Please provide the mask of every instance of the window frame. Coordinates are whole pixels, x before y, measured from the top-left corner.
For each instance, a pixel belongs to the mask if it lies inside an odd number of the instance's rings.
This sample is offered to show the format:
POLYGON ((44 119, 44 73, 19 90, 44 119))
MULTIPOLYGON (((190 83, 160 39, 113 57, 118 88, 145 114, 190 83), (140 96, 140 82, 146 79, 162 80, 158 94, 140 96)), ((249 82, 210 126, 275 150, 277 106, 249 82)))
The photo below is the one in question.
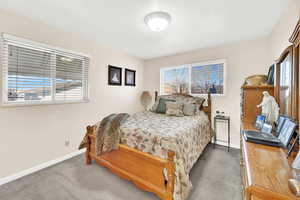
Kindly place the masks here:
POLYGON ((197 94, 191 93, 192 77, 192 67, 198 66, 201 65, 208 65, 223 64, 223 72, 224 76, 223 83, 223 94, 211 94, 211 96, 225 96, 227 91, 226 92, 227 80, 226 82, 227 60, 225 59, 219 59, 215 60, 211 60, 193 63, 188 64, 184 64, 175 66, 164 67, 160 69, 160 95, 167 95, 167 93, 164 93, 164 78, 163 73, 166 71, 174 69, 188 68, 188 90, 190 95, 195 96, 204 97, 208 95, 206 94, 197 94))
POLYGON ((1 33, 0 50, 1 80, 2 85, 1 98, 1 106, 6 107, 28 106, 43 105, 67 104, 72 103, 85 103, 89 102, 89 66, 90 56, 82 53, 78 53, 68 50, 61 48, 48 45, 21 38, 9 34, 1 33), (8 46, 11 45, 26 48, 39 51, 50 52, 50 65, 51 71, 50 75, 51 83, 51 100, 31 100, 19 102, 10 102, 8 99, 8 68, 9 70, 8 61, 8 46), (56 86, 56 55, 60 55, 74 58, 82 60, 82 99, 76 100, 55 100, 56 86))

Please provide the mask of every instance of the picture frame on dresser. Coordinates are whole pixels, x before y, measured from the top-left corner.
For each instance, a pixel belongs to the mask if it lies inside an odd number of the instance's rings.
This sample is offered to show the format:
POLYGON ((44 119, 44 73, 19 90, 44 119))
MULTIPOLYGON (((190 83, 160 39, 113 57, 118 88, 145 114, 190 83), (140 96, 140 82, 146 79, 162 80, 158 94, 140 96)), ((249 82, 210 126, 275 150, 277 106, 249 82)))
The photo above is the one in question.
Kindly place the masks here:
POLYGON ((255 123, 256 128, 261 129, 262 128, 264 123, 265 123, 266 117, 267 116, 261 115, 257 115, 255 123))
POLYGON ((274 126, 275 131, 275 135, 278 136, 286 119, 287 119, 287 117, 283 115, 279 115, 279 116, 275 124, 275 128, 274 126))
POLYGON ((278 137, 281 141, 284 148, 289 148, 289 145, 292 138, 295 132, 295 131, 297 124, 290 119, 286 119, 281 128, 280 133, 278 137))

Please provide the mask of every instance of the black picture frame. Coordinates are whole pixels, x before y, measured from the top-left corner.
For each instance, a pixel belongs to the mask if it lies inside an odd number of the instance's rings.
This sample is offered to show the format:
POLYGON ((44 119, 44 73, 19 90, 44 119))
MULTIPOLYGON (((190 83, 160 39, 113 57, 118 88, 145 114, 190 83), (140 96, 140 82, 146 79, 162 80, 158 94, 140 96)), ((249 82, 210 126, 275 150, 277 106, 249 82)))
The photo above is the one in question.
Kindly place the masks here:
POLYGON ((108 85, 114 85, 121 86, 122 84, 122 69, 121 67, 111 66, 113 65, 108 65, 108 85))
POLYGON ((278 137, 280 140, 282 144, 283 148, 288 148, 288 144, 289 145, 297 125, 295 122, 289 119, 286 119, 283 124, 279 135, 278 137))
POLYGON ((279 116, 275 124, 276 125, 275 128, 274 133, 275 131, 275 136, 279 136, 279 134, 281 130, 286 119, 288 119, 288 117, 284 115, 279 115, 279 116))
POLYGON ((125 85, 128 86, 136 86, 136 72, 135 70, 127 69, 125 67, 125 85), (132 78, 132 80, 128 80, 131 78, 132 78))

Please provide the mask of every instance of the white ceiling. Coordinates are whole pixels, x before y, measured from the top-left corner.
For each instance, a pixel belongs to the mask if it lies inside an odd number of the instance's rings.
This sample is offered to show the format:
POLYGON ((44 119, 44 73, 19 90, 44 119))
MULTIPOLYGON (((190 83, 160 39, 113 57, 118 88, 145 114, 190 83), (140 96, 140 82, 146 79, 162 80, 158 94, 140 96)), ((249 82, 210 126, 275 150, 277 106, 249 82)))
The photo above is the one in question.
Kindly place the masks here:
POLYGON ((279 18, 283 10, 287 3, 287 0, 0 0, 0 9, 9 11, 35 19, 40 20, 48 24, 68 31, 77 32, 102 44, 109 45, 116 49, 121 50, 133 55, 146 59, 179 53, 216 45, 255 38, 269 34, 279 18), (144 23, 143 19, 146 14, 156 10, 168 11, 172 17, 171 25, 164 32, 151 32, 144 23))

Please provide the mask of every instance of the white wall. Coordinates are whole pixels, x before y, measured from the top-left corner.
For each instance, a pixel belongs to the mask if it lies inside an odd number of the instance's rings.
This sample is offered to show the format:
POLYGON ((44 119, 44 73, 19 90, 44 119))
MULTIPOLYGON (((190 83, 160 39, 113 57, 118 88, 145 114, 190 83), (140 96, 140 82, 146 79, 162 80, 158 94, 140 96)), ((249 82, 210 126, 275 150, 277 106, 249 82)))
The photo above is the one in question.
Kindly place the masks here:
MULTIPOLYGON (((242 85, 245 78, 250 75, 257 74, 266 74, 269 66, 268 63, 267 42, 267 38, 260 38, 260 39, 215 47, 211 48, 202 49, 195 51, 171 56, 148 60, 145 63, 145 83, 146 89, 152 92, 156 90, 159 91, 160 75, 160 69, 164 67, 193 63, 218 59, 227 59, 227 78, 226 76, 227 88, 226 95, 222 97, 212 97, 213 114, 217 110, 223 111, 231 117, 231 146, 239 147, 240 114, 240 88, 242 85)), ((227 133, 226 127, 219 127, 219 139, 225 139, 227 133)))
POLYGON ((0 9, 0 32, 8 33, 27 38, 36 41, 90 55, 91 59, 89 76, 90 96, 90 103, 55 105, 49 105, 26 107, 20 107, 8 108, 0 107, 0 156, 1 160, 0 169, 0 178, 13 174, 22 170, 27 169, 42 163, 62 156, 76 150, 88 124, 92 124, 99 120, 106 115, 111 113, 126 112, 131 113, 142 109, 139 102, 139 97, 143 88, 144 61, 106 47, 95 44, 92 40, 82 38, 74 33, 68 33, 49 26, 38 21, 34 21, 2 11, 0 9), (126 67, 137 70, 137 87, 121 86, 107 86, 107 64, 126 67), (70 147, 65 147, 65 140, 70 140, 70 147))

